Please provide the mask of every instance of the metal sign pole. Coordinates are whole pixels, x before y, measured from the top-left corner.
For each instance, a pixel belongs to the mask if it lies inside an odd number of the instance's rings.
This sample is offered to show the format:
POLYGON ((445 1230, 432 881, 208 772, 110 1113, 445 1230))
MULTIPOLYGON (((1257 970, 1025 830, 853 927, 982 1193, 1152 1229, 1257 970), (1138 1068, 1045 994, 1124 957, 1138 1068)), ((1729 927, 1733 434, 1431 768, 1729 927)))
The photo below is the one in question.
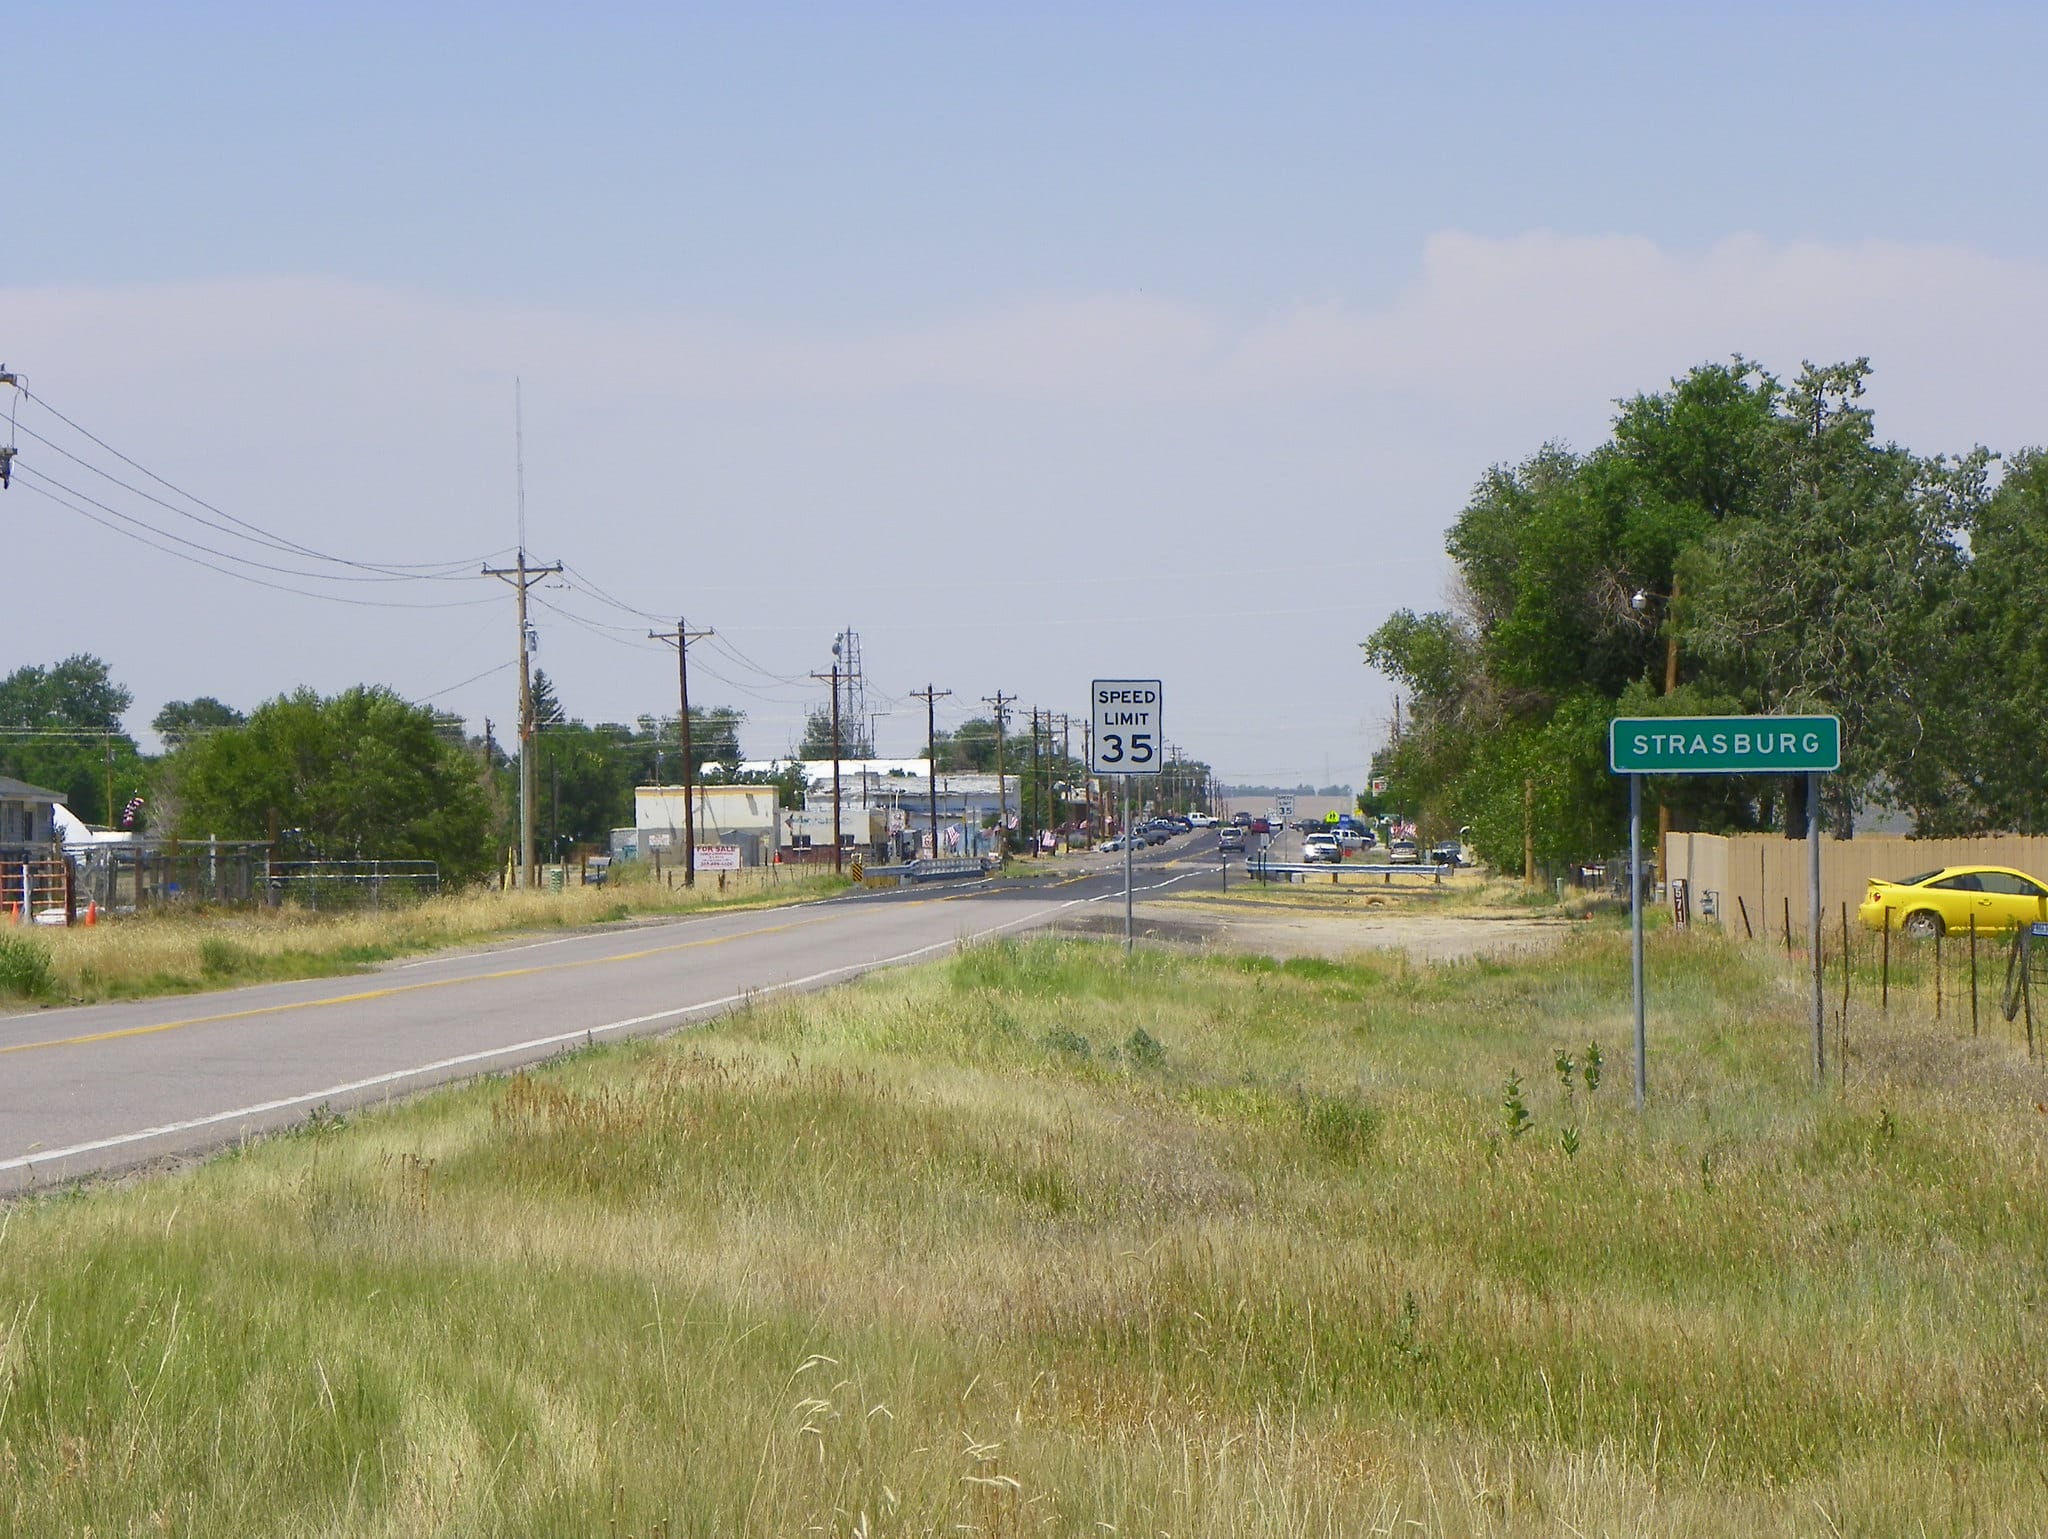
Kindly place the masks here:
POLYGON ((1812 980, 1812 1053, 1816 1089, 1825 1087, 1825 1071, 1823 983, 1823 963, 1821 943, 1821 776, 1816 770, 1807 776, 1809 894, 1809 932, 1812 980))
POLYGON ((1133 856, 1131 842, 1131 787, 1130 776, 1120 776, 1122 792, 1124 820, 1125 894, 1124 939, 1127 956, 1133 949, 1133 856))
POLYGON ((1647 1089, 1645 977, 1641 865, 1641 775, 1630 774, 1630 845, 1629 874, 1631 905, 1634 1038, 1634 1098, 1636 1111, 1640 1113, 1645 1108, 1647 1089))

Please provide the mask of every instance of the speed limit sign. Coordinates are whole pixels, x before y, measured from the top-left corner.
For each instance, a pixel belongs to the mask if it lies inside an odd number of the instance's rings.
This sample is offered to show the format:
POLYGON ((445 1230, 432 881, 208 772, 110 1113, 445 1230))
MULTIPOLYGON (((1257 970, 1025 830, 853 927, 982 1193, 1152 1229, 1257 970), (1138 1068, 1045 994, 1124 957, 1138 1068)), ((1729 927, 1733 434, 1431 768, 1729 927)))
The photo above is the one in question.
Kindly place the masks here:
POLYGON ((1162 692, 1161 680, 1097 679, 1091 685, 1092 744, 1090 770, 1096 776, 1156 774, 1164 757, 1161 718, 1162 692))

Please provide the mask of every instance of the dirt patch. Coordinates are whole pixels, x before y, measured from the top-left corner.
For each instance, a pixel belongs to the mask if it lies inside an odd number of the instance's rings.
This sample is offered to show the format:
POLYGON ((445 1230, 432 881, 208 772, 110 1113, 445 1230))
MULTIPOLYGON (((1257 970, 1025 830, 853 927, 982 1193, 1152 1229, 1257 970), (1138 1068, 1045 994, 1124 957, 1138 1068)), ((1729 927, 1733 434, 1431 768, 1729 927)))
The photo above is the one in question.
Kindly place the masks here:
MULTIPOLYGON (((1239 908, 1219 903, 1188 905, 1140 903, 1133 914, 1134 935, 1149 942, 1209 947, 1283 957, 1304 956, 1336 957, 1360 951, 1399 950, 1418 961, 1444 961, 1527 952, 1555 945, 1574 923, 1561 918, 1448 914, 1398 906, 1345 912, 1277 911, 1267 905, 1239 908)), ((1123 914, 1095 909, 1063 921, 1056 927, 1066 933, 1121 937, 1123 914)))

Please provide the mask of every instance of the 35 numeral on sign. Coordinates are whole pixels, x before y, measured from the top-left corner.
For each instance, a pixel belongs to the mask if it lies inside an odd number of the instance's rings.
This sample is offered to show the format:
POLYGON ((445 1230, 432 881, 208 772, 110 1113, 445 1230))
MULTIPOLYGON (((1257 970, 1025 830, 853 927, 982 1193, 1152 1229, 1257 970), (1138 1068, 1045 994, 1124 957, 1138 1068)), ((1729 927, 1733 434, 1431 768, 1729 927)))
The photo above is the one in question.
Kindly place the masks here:
POLYGON ((1149 765, 1155 758, 1151 734, 1139 732, 1129 736, 1127 753, 1124 735, 1116 733, 1104 733, 1100 762, 1112 765, 1128 763, 1134 766, 1149 765))

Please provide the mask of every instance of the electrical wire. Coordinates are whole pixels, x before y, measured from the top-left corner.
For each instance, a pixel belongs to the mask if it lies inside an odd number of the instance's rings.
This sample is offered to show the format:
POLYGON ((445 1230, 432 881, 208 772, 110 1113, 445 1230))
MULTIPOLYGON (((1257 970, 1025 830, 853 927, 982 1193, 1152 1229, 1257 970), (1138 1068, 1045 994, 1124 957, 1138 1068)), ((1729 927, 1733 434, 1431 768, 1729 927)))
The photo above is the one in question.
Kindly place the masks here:
MULTIPOLYGON (((276 535, 213 504, 166 479, 97 436, 63 413, 40 395, 23 388, 19 392, 68 427, 152 481, 201 508, 278 547, 307 558, 361 570, 378 571, 388 574, 410 571, 425 572, 481 564, 497 552, 459 562, 405 563, 369 563, 332 555, 276 535)), ((36 435, 41 442, 50 442, 36 435)))
POLYGON ((61 481, 33 469, 24 469, 17 472, 85 502, 114 518, 193 550, 264 571, 319 582, 384 582, 421 580, 414 577, 355 573, 331 574, 261 561, 181 536, 119 509, 61 481))
POLYGON ((609 604, 622 611, 652 623, 664 624, 672 620, 674 616, 663 616, 644 610, 617 598, 569 563, 562 563, 563 572, 573 579, 568 585, 577 588, 588 596, 609 604))
POLYGON ((466 600, 414 602, 357 598, 305 589, 272 581, 208 561, 126 530, 62 497, 31 483, 24 483, 24 489, 59 505, 90 522, 107 529, 124 539, 135 541, 169 556, 252 585, 298 596, 356 607, 421 610, 463 608, 498 602, 495 597, 466 600))
MULTIPOLYGON (((32 429, 23 429, 26 434, 87 471, 175 515, 230 538, 243 540, 268 550, 332 561, 287 541, 251 535, 193 513, 128 482, 70 452, 32 429)), ((466 580, 475 573, 468 563, 436 563, 416 571, 401 571, 370 563, 350 563, 363 569, 369 575, 344 575, 313 572, 296 574, 323 581, 431 581, 466 580)), ((105 509, 107 505, 46 475, 42 478, 105 509)), ((217 551, 224 559, 250 560, 231 552, 217 551)), ((268 567, 269 571, 293 571, 289 568, 268 567)), ((169 538, 179 538, 160 530, 169 538)))
POLYGON ((414 703, 425 703, 515 666, 516 660, 499 663, 463 680, 426 694, 414 697, 414 703))

